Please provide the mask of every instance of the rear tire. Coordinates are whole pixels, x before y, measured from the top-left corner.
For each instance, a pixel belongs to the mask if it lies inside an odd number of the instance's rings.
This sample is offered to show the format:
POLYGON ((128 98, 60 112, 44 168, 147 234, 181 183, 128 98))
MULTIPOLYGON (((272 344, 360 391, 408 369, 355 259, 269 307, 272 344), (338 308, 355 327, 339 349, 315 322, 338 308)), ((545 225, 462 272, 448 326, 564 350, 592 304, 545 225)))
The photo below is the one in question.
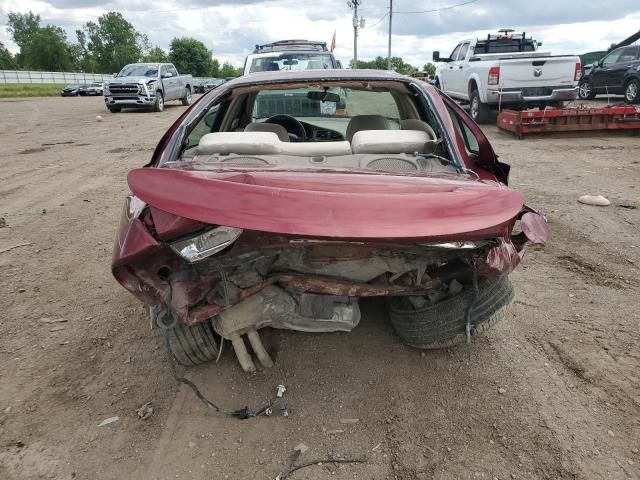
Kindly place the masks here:
POLYGON ((631 104, 635 104, 640 102, 640 80, 632 79, 625 85, 624 92, 624 98, 626 103, 631 104))
MULTIPOLYGON (((398 335, 404 343, 415 348, 426 349, 432 349, 443 348, 462 343, 466 341, 466 313, 473 296, 473 290, 470 285, 466 285, 464 290, 453 297, 443 300, 438 303, 417 309, 407 309, 399 305, 398 298, 392 298, 389 302, 389 313, 391 322, 398 335)), ((471 335, 474 336, 487 330, 506 315, 506 307, 512 302, 514 295, 512 285, 507 277, 501 277, 491 278, 487 277, 478 279, 478 286, 479 294, 471 314, 471 335)))
POLYGON ((191 104, 192 100, 191 91, 189 87, 186 87, 185 89, 185 93, 181 100, 182 101, 182 105, 187 106, 191 104))
POLYGON ((595 93, 592 85, 590 81, 586 80, 579 83, 578 93, 578 97, 582 100, 591 100, 595 98, 595 93))
POLYGON ((108 107, 108 108, 111 113, 117 113, 121 112, 121 108, 119 107, 108 107))
POLYGON ((209 320, 190 326, 177 325, 167 332, 171 352, 178 363, 187 366, 194 366, 215 360, 218 356, 220 347, 219 337, 214 331, 209 320))
POLYGON ((472 90, 470 97, 470 113, 473 119, 479 124, 486 124, 490 122, 491 113, 491 109, 489 105, 485 103, 481 102, 478 90, 472 90))
POLYGON ((153 111, 156 112, 162 112, 164 108, 164 100, 163 95, 161 91, 157 91, 159 92, 156 92, 156 99, 153 106, 153 111))

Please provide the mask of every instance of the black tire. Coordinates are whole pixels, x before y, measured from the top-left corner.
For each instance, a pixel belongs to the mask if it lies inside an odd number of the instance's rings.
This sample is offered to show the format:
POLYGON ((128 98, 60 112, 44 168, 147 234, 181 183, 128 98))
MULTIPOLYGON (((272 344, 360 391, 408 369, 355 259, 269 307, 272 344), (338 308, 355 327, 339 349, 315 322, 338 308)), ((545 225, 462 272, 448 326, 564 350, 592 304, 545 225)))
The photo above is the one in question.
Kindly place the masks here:
POLYGON ((626 83, 624 90, 624 95, 625 103, 632 104, 636 104, 640 102, 640 80, 636 79, 632 79, 626 83))
POLYGON ((578 97, 582 100, 591 100, 595 98, 595 93, 592 84, 588 79, 584 81, 580 82, 578 89, 578 97))
MULTIPOLYGON (((392 325, 400 338, 406 344, 415 348, 426 349, 444 348, 466 342, 466 314, 473 295, 473 288, 469 285, 465 285, 465 289, 459 294, 435 304, 419 309, 404 309, 399 307, 397 299, 392 298, 389 302, 389 313, 392 325)), ((479 295, 476 304, 471 313, 471 335, 474 336, 487 330, 504 317, 506 312, 505 307, 511 303, 514 297, 512 285, 507 277, 480 278, 478 282, 479 295)))
POLYGON ((186 326, 178 325, 167 332, 169 339, 169 345, 172 353, 177 362, 186 366, 193 366, 208 362, 216 359, 218 355, 220 346, 219 337, 214 331, 212 325, 208 320, 191 326, 186 326))
POLYGON ((156 112, 162 112, 164 109, 164 99, 163 95, 161 91, 157 91, 156 94, 156 99, 153 105, 153 111, 156 112))
POLYGON ((191 91, 189 87, 186 87, 185 89, 185 93, 181 100, 182 101, 182 105, 187 106, 191 104, 192 100, 191 91))
POLYGON ((121 112, 121 107, 108 107, 108 110, 112 113, 117 113, 121 112))
POLYGON ((555 101, 549 103, 548 106, 555 108, 564 108, 567 106, 568 102, 564 101, 555 101))
POLYGON ((479 124, 485 124, 490 123, 491 115, 491 109, 489 105, 485 103, 481 102, 478 90, 475 89, 471 91, 470 100, 470 113, 473 119, 479 124))

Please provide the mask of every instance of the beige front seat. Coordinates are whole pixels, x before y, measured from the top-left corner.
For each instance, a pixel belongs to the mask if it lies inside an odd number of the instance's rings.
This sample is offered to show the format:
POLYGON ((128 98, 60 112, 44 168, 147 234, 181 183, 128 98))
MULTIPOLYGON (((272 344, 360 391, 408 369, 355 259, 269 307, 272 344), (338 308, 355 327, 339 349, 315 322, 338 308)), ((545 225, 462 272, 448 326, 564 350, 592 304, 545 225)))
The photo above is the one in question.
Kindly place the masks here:
POLYGON ((380 115, 360 115, 352 117, 349 122, 346 131, 346 140, 350 142, 356 132, 364 130, 389 130, 390 128, 389 124, 386 118, 380 115))
POLYGON ((290 142, 290 138, 286 129, 281 125, 273 123, 259 122, 252 122, 247 125, 244 130, 246 132, 270 132, 275 133, 278 137, 280 141, 285 142, 290 142))
POLYGON ((401 130, 406 130, 421 131, 425 132, 430 135, 431 139, 433 140, 437 139, 435 132, 431 126, 425 122, 421 120, 415 119, 405 119, 400 121, 401 130))

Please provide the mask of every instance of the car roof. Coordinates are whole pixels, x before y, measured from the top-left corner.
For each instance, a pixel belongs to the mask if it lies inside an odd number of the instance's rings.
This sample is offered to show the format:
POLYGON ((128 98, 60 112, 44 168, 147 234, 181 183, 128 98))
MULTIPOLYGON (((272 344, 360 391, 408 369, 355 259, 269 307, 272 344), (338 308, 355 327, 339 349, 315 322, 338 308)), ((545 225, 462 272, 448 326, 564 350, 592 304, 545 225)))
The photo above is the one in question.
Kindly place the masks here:
POLYGON ((225 84, 231 87, 249 86, 259 84, 313 81, 409 81, 415 81, 415 79, 392 71, 359 69, 327 69, 325 70, 293 70, 273 72, 257 72, 242 76, 230 81, 225 84))

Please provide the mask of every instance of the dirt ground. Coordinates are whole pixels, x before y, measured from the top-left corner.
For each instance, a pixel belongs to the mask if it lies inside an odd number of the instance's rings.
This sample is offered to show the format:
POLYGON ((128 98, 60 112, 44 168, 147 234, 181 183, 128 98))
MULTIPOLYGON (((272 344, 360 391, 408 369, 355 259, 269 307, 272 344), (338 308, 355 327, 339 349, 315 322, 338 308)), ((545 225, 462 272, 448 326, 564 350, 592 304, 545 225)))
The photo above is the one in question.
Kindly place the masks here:
POLYGON ((291 475, 294 479, 617 479, 640 478, 640 299, 640 137, 606 134, 533 137, 519 141, 489 125, 487 132, 502 160, 512 164, 511 184, 548 216, 553 237, 546 249, 532 248, 513 277, 517 298, 508 319, 469 346, 441 351, 422 352, 403 346, 393 332, 380 302, 364 303, 362 324, 350 334, 309 334, 275 331, 263 336, 277 363, 273 370, 243 373, 229 347, 218 363, 186 370, 208 396, 229 409, 260 406, 274 396, 277 384, 285 383, 291 416, 240 420, 207 411, 188 389, 178 388, 169 373, 157 330, 151 332, 144 307, 113 280, 109 267, 114 237, 127 186, 126 171, 146 163, 163 132, 185 107, 168 105, 164 113, 107 113, 100 98, 49 98, 0 101, 0 214, 7 222, 0 232, 0 479, 273 479, 289 465, 293 448, 302 442, 309 447, 298 462, 322 461, 291 475), (576 203, 582 194, 603 194, 613 202, 608 208, 592 207, 576 203), (145 421, 137 417, 136 408, 152 401, 153 415, 145 421), (356 464, 326 462, 327 457, 365 460, 356 464), (120 420, 100 428, 99 423, 114 415, 120 420))

